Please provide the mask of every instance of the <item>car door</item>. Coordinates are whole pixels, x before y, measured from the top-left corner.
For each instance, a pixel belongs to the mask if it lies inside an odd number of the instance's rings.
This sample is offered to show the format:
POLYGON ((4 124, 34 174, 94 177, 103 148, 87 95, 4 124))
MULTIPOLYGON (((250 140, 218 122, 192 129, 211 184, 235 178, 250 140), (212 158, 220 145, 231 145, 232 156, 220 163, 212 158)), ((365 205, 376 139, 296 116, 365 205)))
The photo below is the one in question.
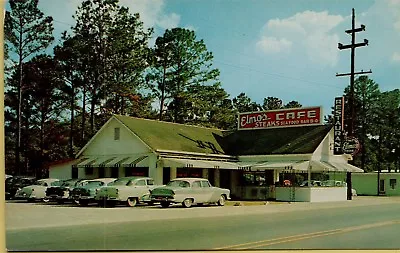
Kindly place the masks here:
POLYGON ((208 203, 217 201, 219 198, 219 193, 215 191, 214 190, 211 186, 209 182, 210 181, 204 180, 200 182, 202 183, 201 184, 202 194, 205 200, 203 201, 208 203))
POLYGON ((191 191, 192 195, 194 198, 196 203, 204 203, 206 199, 205 199, 201 185, 200 179, 199 181, 194 181, 192 184, 191 191))
POLYGON ((137 194, 137 197, 140 197, 146 194, 147 194, 149 189, 147 184, 146 179, 140 179, 136 181, 134 185, 135 185, 134 187, 137 194))

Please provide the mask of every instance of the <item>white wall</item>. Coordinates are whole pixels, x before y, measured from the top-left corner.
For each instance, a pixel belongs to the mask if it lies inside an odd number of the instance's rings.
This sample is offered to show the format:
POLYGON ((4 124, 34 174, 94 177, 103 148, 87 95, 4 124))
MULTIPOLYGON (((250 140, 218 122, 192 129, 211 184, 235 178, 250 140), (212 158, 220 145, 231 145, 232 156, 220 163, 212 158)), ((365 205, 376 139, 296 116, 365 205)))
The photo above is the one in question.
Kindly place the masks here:
POLYGON ((346 187, 310 187, 312 188, 304 187, 296 187, 295 189, 288 187, 276 187, 276 200, 281 201, 292 201, 291 194, 294 189, 294 193, 295 198, 294 201, 301 202, 324 202, 339 201, 343 201, 347 200, 347 191, 346 187))
POLYGON ((70 179, 72 176, 72 165, 77 162, 77 160, 73 160, 65 163, 53 165, 49 167, 49 178, 64 179, 70 179))
POLYGON ((114 155, 123 155, 147 153, 151 152, 147 145, 142 142, 142 141, 123 125, 116 120, 117 119, 112 119, 95 137, 88 146, 87 146, 82 155, 89 156, 114 155), (120 140, 114 140, 114 128, 120 127, 120 140))

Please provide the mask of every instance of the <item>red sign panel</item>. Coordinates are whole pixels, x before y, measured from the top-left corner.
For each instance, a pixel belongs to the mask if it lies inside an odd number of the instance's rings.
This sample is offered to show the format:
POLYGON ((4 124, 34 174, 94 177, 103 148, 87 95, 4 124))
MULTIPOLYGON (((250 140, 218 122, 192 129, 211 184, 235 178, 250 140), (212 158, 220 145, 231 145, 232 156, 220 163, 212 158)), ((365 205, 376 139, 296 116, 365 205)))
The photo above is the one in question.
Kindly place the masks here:
POLYGON ((294 108, 288 109, 276 110, 257 112, 245 113, 239 114, 238 130, 257 129, 285 127, 290 127, 310 125, 322 125, 322 112, 321 107, 308 107, 306 108, 294 108))

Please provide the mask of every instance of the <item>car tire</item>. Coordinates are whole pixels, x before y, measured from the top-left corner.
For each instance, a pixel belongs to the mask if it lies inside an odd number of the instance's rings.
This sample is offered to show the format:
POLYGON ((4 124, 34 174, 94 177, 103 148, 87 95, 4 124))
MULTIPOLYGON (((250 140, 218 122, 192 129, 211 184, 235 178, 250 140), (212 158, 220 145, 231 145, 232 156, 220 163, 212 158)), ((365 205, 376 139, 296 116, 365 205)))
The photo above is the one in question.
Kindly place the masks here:
POLYGON ((44 198, 41 200, 45 203, 47 203, 51 200, 48 198, 44 198))
POLYGON ((81 204, 80 203, 80 200, 78 199, 73 199, 73 203, 77 205, 81 204))
POLYGON ((168 202, 161 202, 161 206, 164 208, 165 208, 169 207, 170 203, 168 202))
POLYGON ((182 202, 183 207, 188 208, 190 208, 191 207, 193 203, 193 199, 188 198, 186 199, 182 202))
POLYGON ((29 203, 34 203, 35 201, 35 199, 33 198, 28 198, 27 201, 29 203))
POLYGON ((147 205, 152 206, 154 205, 154 202, 150 201, 145 203, 147 203, 147 205))
POLYGON ((225 199, 226 201, 225 195, 221 195, 217 203, 219 207, 220 206, 224 206, 225 204, 225 199))
POLYGON ((128 207, 132 207, 136 206, 138 201, 137 202, 137 198, 128 198, 126 203, 128 207))
POLYGON ((57 203, 60 204, 64 204, 64 200, 57 200, 57 203))
POLYGON ((106 205, 106 201, 104 200, 98 200, 97 203, 99 207, 105 207, 106 205))
POLYGON ((82 206, 88 206, 89 202, 88 200, 84 200, 80 199, 78 202, 79 205, 82 206))

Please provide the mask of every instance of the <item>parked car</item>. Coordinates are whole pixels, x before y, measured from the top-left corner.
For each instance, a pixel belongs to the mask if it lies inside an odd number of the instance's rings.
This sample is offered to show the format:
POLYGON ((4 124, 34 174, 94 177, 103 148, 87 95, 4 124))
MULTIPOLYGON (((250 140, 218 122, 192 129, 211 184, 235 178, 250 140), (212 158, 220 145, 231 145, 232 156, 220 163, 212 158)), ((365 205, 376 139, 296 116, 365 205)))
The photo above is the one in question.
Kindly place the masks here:
POLYGON ((81 179, 69 179, 63 181, 60 186, 52 186, 47 188, 46 193, 46 198, 42 201, 48 202, 50 201, 54 201, 60 204, 61 204, 67 201, 73 201, 70 197, 70 192, 76 187, 83 186, 87 180, 81 179))
POLYGON ((5 197, 6 199, 10 199, 14 198, 15 195, 18 190, 26 186, 33 185, 36 180, 36 178, 34 177, 20 176, 16 176, 6 179, 5 184, 5 197))
MULTIPOLYGON (((322 186, 329 187, 347 187, 347 183, 342 181, 334 180, 327 180, 322 182, 322 186)), ((355 189, 353 188, 351 190, 352 192, 352 196, 357 196, 357 193, 355 189)))
POLYGON ((138 203, 145 202, 146 196, 148 197, 150 193, 149 190, 155 189, 154 180, 149 177, 122 177, 111 183, 107 186, 100 188, 97 193, 95 198, 99 205, 100 206, 106 205, 108 204, 113 206, 120 203, 123 203, 130 207, 135 207, 138 203))
MULTIPOLYGON (((311 180, 310 183, 310 185, 314 187, 321 186, 322 186, 322 182, 321 181, 311 180)), ((308 180, 304 181, 300 184, 300 187, 307 187, 308 185, 308 180)))
POLYGON ((99 179, 88 180, 84 186, 75 187, 71 192, 71 197, 77 205, 78 204, 84 206, 88 205, 90 203, 95 201, 95 197, 97 192, 100 188, 108 185, 116 180, 116 178, 97 178, 99 179))
POLYGON ((32 202, 38 200, 42 200, 46 198, 46 189, 51 186, 57 186, 61 184, 61 181, 58 179, 49 178, 45 179, 42 179, 38 180, 32 185, 26 186, 20 189, 16 192, 15 197, 17 199, 24 199, 28 201, 28 202, 32 202))
POLYGON ((230 199, 230 190, 216 187, 212 187, 207 179, 197 178, 176 178, 178 179, 171 180, 166 186, 157 188, 151 191, 151 200, 155 202, 159 202, 163 208, 168 207, 172 203, 182 203, 183 206, 187 208, 191 207, 194 204, 204 204, 215 203, 222 207, 225 203, 225 201, 230 199))

